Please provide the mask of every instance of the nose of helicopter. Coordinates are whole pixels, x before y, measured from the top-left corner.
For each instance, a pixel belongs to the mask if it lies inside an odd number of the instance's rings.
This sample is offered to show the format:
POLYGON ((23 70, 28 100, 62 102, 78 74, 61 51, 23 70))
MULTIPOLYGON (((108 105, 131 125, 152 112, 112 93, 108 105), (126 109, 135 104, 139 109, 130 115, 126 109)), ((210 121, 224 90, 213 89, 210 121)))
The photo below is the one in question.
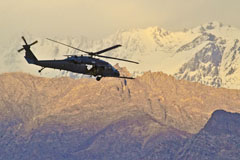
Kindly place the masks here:
POLYGON ((116 71, 115 69, 114 74, 115 77, 119 77, 120 75, 119 71, 117 69, 116 71))

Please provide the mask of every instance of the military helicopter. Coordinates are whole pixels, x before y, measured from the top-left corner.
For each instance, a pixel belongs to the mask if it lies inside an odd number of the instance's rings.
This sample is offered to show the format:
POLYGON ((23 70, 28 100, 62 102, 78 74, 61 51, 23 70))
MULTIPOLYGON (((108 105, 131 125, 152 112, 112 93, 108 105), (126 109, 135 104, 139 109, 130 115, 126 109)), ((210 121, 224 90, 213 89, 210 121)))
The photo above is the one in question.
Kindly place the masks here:
POLYGON ((25 44, 23 48, 19 49, 18 52, 25 50, 25 57, 26 61, 30 64, 34 64, 42 67, 39 71, 40 74, 44 68, 51 68, 55 69, 64 70, 72 72, 77 73, 88 75, 96 77, 96 80, 99 81, 104 77, 112 77, 128 79, 135 79, 132 77, 122 77, 117 69, 107 62, 100 59, 95 58, 93 57, 98 57, 111 59, 123 61, 138 64, 140 63, 134 61, 123 59, 112 57, 100 55, 101 54, 108 51, 121 47, 121 45, 115 45, 111 47, 95 52, 88 52, 57 41, 47 38, 47 40, 63 45, 82 52, 87 54, 87 56, 79 55, 81 56, 75 55, 63 55, 67 57, 66 59, 58 60, 38 60, 31 50, 30 47, 38 42, 39 41, 36 41, 30 44, 28 44, 26 40, 23 36, 22 38, 25 44))

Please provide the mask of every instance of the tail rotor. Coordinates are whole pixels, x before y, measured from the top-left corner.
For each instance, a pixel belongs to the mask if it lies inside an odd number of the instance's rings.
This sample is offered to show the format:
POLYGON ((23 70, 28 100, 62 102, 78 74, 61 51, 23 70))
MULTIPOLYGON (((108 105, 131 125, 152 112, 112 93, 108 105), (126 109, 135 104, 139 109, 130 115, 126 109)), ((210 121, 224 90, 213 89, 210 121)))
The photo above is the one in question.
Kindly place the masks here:
POLYGON ((30 44, 28 44, 25 38, 25 37, 22 36, 23 42, 24 40, 25 45, 23 45, 23 48, 19 49, 18 52, 22 52, 21 51, 30 49, 31 46, 39 42, 37 41, 36 41, 30 44))
POLYGON ((39 41, 36 41, 30 44, 28 44, 26 40, 22 35, 22 38, 25 44, 21 47, 24 47, 18 50, 18 52, 20 52, 24 50, 25 50, 25 56, 24 56, 28 63, 32 64, 36 64, 38 61, 38 60, 31 50, 30 47, 38 42, 39 41))

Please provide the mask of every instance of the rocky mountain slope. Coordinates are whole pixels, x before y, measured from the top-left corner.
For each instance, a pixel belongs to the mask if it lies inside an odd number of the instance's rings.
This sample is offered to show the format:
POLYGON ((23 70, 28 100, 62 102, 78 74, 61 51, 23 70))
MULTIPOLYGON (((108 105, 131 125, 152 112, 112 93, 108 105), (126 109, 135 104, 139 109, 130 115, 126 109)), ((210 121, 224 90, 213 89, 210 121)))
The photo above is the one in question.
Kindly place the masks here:
MULTIPOLYGON (((179 157, 184 157, 188 151, 177 152, 181 149, 187 148, 192 134, 201 134, 204 126, 207 122, 213 112, 217 109, 222 109, 233 112, 240 112, 240 91, 236 90, 220 89, 205 86, 198 83, 193 83, 183 80, 179 81, 172 77, 160 72, 156 73, 147 72, 133 80, 127 80, 108 78, 104 78, 100 83, 92 79, 72 79, 67 77, 57 78, 42 78, 23 73, 7 73, 0 75, 0 159, 146 159, 155 157, 155 159, 173 159, 178 152, 179 157)), ((205 128, 211 128, 212 124, 210 119, 210 124, 205 126, 205 128)))
POLYGON ((240 152, 239 154, 240 146, 239 144, 240 140, 240 114, 236 113, 232 113, 226 112, 222 110, 217 110, 219 111, 215 111, 208 122, 202 130, 187 141, 178 154, 178 160, 191 159, 196 159, 197 156, 199 160, 200 159, 216 159, 221 160, 234 159, 236 160, 240 158, 240 152))
MULTIPOLYGON (((178 79, 184 79, 212 86, 239 89, 240 87, 240 79, 239 75, 240 69, 240 57, 239 59, 240 47, 239 41, 240 37, 240 29, 217 22, 211 22, 194 28, 177 32, 171 32, 159 27, 151 27, 144 29, 137 29, 121 30, 101 40, 90 40, 84 37, 77 38, 71 37, 49 37, 57 40, 82 49, 90 51, 96 51, 117 44, 122 44, 123 47, 112 51, 106 54, 106 55, 135 60, 141 63, 138 65, 120 62, 120 66, 126 66, 130 72, 136 76, 150 70, 155 72, 160 71, 174 76, 178 79)), ((10 46, 0 47, 1 54, 0 55, 1 64, 0 69, 0 73, 14 71, 22 71, 37 75, 39 67, 33 66, 30 67, 25 61, 22 54, 15 53, 17 49, 21 48, 22 41, 20 35, 11 41, 10 46)), ((64 54, 80 54, 73 50, 48 41, 43 38, 37 37, 33 35, 24 34, 28 41, 33 41, 37 39, 40 43, 34 46, 33 49, 39 59, 62 59, 64 54)), ((52 77, 66 75, 74 77, 79 76, 74 74, 47 69, 43 72, 43 76, 52 77)), ((114 64, 119 62, 112 60, 111 63, 114 64)))

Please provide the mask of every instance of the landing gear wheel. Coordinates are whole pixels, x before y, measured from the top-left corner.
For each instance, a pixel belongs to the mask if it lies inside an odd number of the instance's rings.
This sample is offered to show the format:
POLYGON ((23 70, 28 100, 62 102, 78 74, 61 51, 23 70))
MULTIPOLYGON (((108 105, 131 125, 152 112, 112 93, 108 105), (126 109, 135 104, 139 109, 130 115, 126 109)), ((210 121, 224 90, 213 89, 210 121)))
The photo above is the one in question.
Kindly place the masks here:
POLYGON ((43 67, 37 72, 41 73, 44 68, 45 70, 45 67, 43 67))
POLYGON ((96 79, 98 81, 100 81, 102 77, 101 76, 97 76, 96 79))

